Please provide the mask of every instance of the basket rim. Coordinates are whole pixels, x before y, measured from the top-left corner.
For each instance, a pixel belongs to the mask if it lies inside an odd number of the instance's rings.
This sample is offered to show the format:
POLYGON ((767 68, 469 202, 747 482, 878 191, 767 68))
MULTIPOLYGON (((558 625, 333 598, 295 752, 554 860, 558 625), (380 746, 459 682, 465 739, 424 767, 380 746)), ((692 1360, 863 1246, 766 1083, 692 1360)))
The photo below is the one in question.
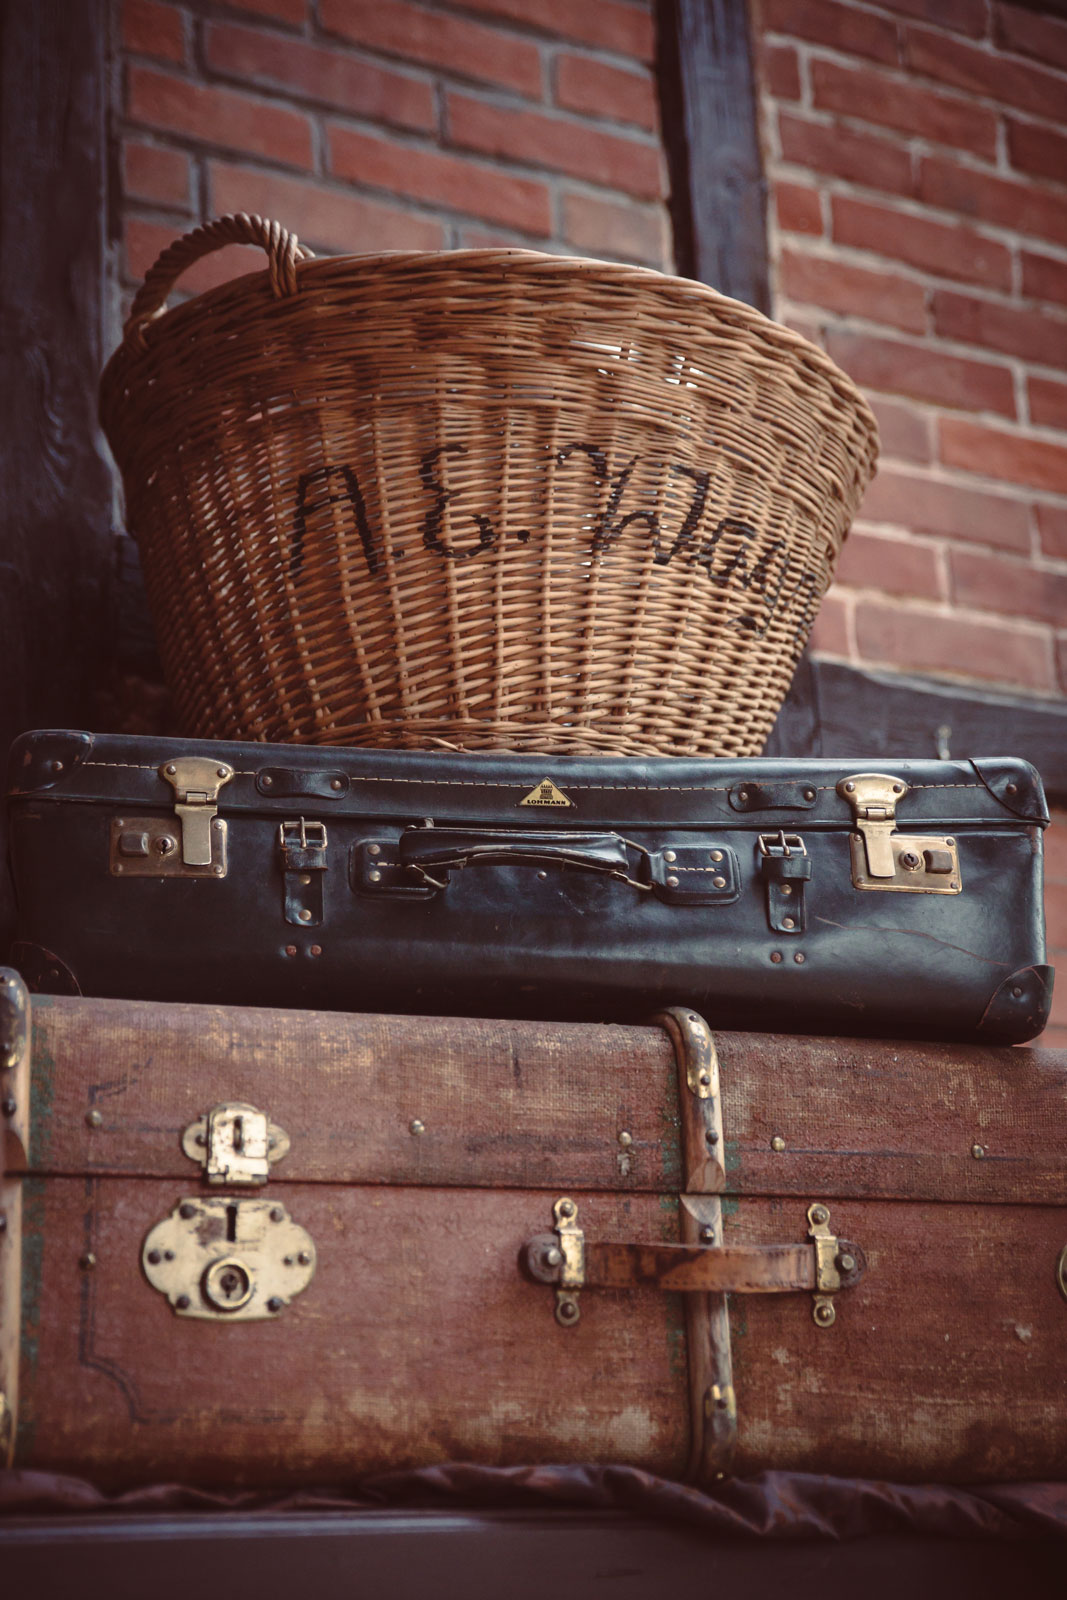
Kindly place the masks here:
MULTIPOLYGON (((810 369, 848 400, 869 437, 871 449, 877 457, 879 439, 877 422, 872 407, 857 383, 820 347, 790 327, 700 281, 646 266, 575 255, 561 255, 518 247, 481 247, 432 251, 405 250, 337 254, 307 258, 296 263, 298 290, 293 299, 299 301, 300 280, 328 279, 341 272, 382 268, 401 273, 463 268, 484 272, 506 268, 549 270, 554 276, 587 279, 594 275, 609 284, 630 284, 662 296, 680 296, 689 304, 701 303, 761 338, 777 354, 788 356, 810 369)), ((272 305, 278 303, 270 290, 270 274, 265 268, 233 277, 165 310, 146 327, 141 349, 124 337, 106 362, 100 379, 101 397, 126 373, 132 381, 138 368, 150 367, 157 348, 203 317, 250 298, 272 305)))

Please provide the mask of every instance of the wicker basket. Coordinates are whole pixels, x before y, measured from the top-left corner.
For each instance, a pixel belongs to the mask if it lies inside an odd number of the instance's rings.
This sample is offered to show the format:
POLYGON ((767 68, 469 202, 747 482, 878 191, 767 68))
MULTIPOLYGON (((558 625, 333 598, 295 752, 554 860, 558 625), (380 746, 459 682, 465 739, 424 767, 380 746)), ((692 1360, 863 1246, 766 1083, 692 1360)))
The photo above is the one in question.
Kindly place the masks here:
POLYGON ((792 332, 704 286, 644 269, 505 249, 314 259, 280 226, 242 214, 202 226, 168 249, 149 272, 101 385, 102 421, 125 480, 129 525, 138 540, 165 667, 186 732, 200 736, 357 745, 665 755, 758 753, 775 718, 877 455, 875 419, 855 386, 821 351, 792 332), (261 244, 270 270, 228 283, 163 314, 166 292, 197 257, 233 241, 261 244))

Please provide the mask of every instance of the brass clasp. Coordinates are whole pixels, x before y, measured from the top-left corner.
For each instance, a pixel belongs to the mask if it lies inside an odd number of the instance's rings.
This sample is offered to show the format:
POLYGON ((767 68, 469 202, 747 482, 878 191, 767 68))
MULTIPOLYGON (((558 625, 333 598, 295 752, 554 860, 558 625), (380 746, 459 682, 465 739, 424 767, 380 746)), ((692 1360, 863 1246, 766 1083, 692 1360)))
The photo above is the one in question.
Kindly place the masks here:
POLYGON ((850 838, 852 884, 856 889, 935 894, 959 894, 962 888, 957 841, 954 837, 896 833, 896 806, 910 791, 905 780, 884 774, 863 772, 839 781, 837 791, 853 809, 856 831, 850 838))
POLYGON ((270 1166, 284 1157, 290 1148, 290 1139, 285 1131, 270 1121, 265 1113, 246 1103, 229 1102, 218 1105, 183 1131, 181 1148, 188 1157, 202 1166, 208 1184, 259 1185, 268 1182, 270 1166))
POLYGON ((234 768, 226 763, 203 757, 182 757, 160 765, 159 773, 173 788, 175 796, 174 809, 182 824, 182 864, 188 866, 211 866, 213 861, 212 846, 212 819, 216 817, 219 789, 234 778, 234 768))

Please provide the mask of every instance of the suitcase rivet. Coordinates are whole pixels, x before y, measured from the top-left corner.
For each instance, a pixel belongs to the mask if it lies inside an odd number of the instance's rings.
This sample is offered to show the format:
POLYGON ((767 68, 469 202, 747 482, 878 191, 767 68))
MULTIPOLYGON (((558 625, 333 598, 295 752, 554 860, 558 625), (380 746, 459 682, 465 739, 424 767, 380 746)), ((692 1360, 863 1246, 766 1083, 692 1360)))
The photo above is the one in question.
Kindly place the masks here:
POLYGON ((419 1136, 425 1132, 425 1126, 421 1120, 417 1119, 413 1119, 409 1124, 409 1132, 414 1136, 419 1136))
POLYGON ((197 1208, 195 1204, 191 1202, 183 1202, 179 1208, 179 1216, 184 1220, 191 1220, 196 1214, 197 1208))
POLYGON ((1020 998, 1024 992, 1022 986, 1016 985, 1012 987, 1011 993, 1014 998, 1020 998))
POLYGON ((621 1147, 628 1148, 632 1146, 633 1142, 632 1135, 627 1131, 621 1131, 618 1136, 618 1142, 621 1147))
POLYGON ((673 862, 677 859, 675 851, 671 850, 664 851, 664 860, 669 863, 673 862))
POLYGON ((538 880, 547 880, 548 875, 547 871, 541 870, 537 874, 538 880))
POLYGON ((707 1243, 713 1243, 715 1235, 714 1230, 711 1226, 706 1226, 701 1229, 700 1236, 702 1242, 707 1243))
POLYGON ((312 915, 311 909, 304 908, 298 914, 299 920, 303 922, 310 922, 312 915))
POLYGON ((723 852, 720 850, 713 850, 710 854, 710 859, 714 862, 721 862, 723 858, 723 852))
MULTIPOLYGON (((49 762, 49 769, 53 772, 57 773, 63 771, 63 762, 60 760, 53 760, 49 762)), ((1013 789, 1008 791, 1013 793, 1013 789)))
POLYGON ((794 956, 794 962, 799 965, 805 963, 806 957, 803 952, 797 952, 794 956))
POLYGON ((570 1217, 574 1215, 576 1210, 574 1202, 568 1199, 564 1199, 559 1204, 559 1211, 561 1216, 570 1217))
POLYGON ((330 786, 332 790, 338 791, 343 787, 341 778, 334 778, 331 782, 330 786))
POLYGON ((703 1086, 710 1086, 711 1080, 710 1072, 704 1071, 699 1074, 699 1083, 703 1086))
POLYGON ((280 1298, 275 1296, 270 1298, 267 1302, 267 1309, 275 1313, 280 1312, 283 1307, 284 1302, 280 1298))
POLYGON ((214 875, 219 876, 223 876, 225 871, 224 867, 221 865, 216 865, 214 869, 214 875))
POLYGON ((788 917, 783 919, 783 923, 782 925, 785 930, 792 930, 795 926, 794 918, 788 917))
POLYGON ((174 763, 166 764, 165 771, 168 775, 174 775, 177 769, 174 763))
POLYGON ((273 1207, 270 1212, 270 1218, 272 1222, 279 1223, 285 1219, 285 1211, 280 1207, 273 1207))
POLYGON ((674 888, 678 887, 679 883, 677 876, 669 875, 666 880, 667 886, 674 888))
POLYGON ((816 798, 816 792, 813 788, 808 788, 803 791, 804 799, 810 802, 816 798))
POLYGON ((226 766, 221 766, 216 769, 218 778, 226 778, 229 774, 229 770, 226 766))
POLYGON ((96 1255, 92 1252, 86 1252, 79 1258, 79 1265, 84 1270, 91 1270, 96 1266, 97 1260, 96 1255))
POLYGON ((376 856, 380 854, 381 846, 377 844, 373 843, 367 846, 369 855, 376 856))
POLYGON ((373 870, 369 872, 368 877, 371 882, 379 882, 381 879, 381 872, 377 870, 373 870))
POLYGON ((299 880, 301 884, 305 886, 310 885, 311 879, 310 875, 301 875, 299 880))
POLYGON ((811 1208, 810 1215, 811 1220, 814 1224, 823 1225, 829 1222, 829 1211, 827 1207, 820 1204, 816 1204, 811 1208))
POLYGON ((86 1113, 85 1120, 86 1125, 92 1128, 99 1128, 102 1124, 103 1120, 102 1113, 96 1109, 91 1109, 86 1113))
POLYGON ((310 946, 309 953, 311 957, 319 957, 322 953, 322 945, 314 944, 310 946))
POLYGON ((272 786, 273 782, 273 778, 269 775, 263 775, 260 779, 260 784, 262 788, 268 788, 272 786))
POLYGON ((972 1146, 971 1152, 973 1159, 981 1159, 985 1157, 986 1152, 984 1147, 977 1143, 972 1146))
MULTIPOLYGON (((771 1149, 777 1153, 782 1153, 786 1147, 786 1142, 784 1138, 779 1135, 775 1135, 771 1141, 771 1149)), ((824 1218, 815 1220, 826 1220, 824 1218)))
POLYGON ((719 1141, 720 1136, 717 1130, 710 1129, 705 1132, 705 1141, 710 1146, 716 1145, 719 1141))
POLYGON ((827 1301, 821 1301, 814 1306, 814 1319, 819 1326, 827 1327, 832 1325, 836 1317, 836 1311, 833 1305, 827 1301))
POLYGON ((713 880, 713 886, 718 889, 723 889, 726 885, 726 880, 721 876, 716 876, 713 880))
POLYGON ((1005 793, 1008 795, 1014 795, 1017 791, 1017 785, 1014 783, 1010 783, 1005 786, 1005 793))
POLYGON ((780 892, 784 898, 791 896, 793 891, 791 884, 785 883, 780 885, 780 892))
POLYGON ((561 1320, 567 1322, 574 1321, 578 1315, 578 1308, 573 1300, 562 1300, 558 1306, 558 1314, 561 1320))
POLYGON ((782 954, 778 951, 773 951, 770 955, 770 959, 773 964, 779 964, 782 960, 782 954))
POLYGON ((180 1310, 185 1310, 189 1308, 190 1304, 190 1299, 188 1295, 183 1294, 178 1296, 175 1302, 176 1308, 180 1310))
POLYGON ((297 947, 291 944, 285 947, 285 954, 289 957, 294 957, 298 954, 297 947))

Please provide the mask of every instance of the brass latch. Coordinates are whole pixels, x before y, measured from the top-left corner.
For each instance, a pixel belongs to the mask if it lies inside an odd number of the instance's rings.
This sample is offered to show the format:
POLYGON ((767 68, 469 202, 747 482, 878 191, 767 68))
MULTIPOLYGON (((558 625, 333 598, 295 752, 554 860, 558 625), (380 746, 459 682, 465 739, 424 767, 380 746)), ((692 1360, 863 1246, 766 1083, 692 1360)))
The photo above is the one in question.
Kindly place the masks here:
POLYGON ((187 1198, 149 1232, 142 1247, 142 1265, 149 1283, 167 1298, 178 1316, 223 1321, 263 1320, 273 1318, 310 1283, 316 1264, 315 1246, 308 1232, 292 1220, 284 1207, 273 1200, 253 1198, 233 1199, 223 1196, 187 1198))
POLYGON ((160 765, 159 772, 175 791, 175 812, 181 822, 181 860, 185 866, 209 866, 213 865, 212 820, 216 817, 219 789, 234 778, 234 767, 220 761, 202 757, 183 757, 160 765))
POLYGON ((962 889, 957 842, 954 837, 896 833, 896 806, 910 790, 908 784, 896 776, 864 772, 839 781, 837 791, 852 807, 857 831, 850 836, 852 884, 857 889, 921 893, 958 894, 962 889))
POLYGON ((268 1116, 250 1104, 230 1102, 219 1105, 187 1127, 182 1136, 182 1149, 188 1157, 202 1166, 208 1184, 259 1185, 268 1182, 270 1166, 284 1157, 290 1148, 290 1139, 285 1131, 268 1120, 268 1116))
POLYGON ((789 1245, 707 1245, 587 1240, 577 1221, 578 1205, 568 1197, 554 1202, 555 1234, 537 1236, 526 1243, 525 1258, 528 1271, 535 1280, 557 1287, 556 1318, 563 1326, 574 1326, 579 1319, 578 1291, 597 1288, 616 1290, 648 1288, 695 1293, 814 1293, 813 1316, 818 1327, 829 1327, 835 1321, 834 1293, 853 1287, 865 1275, 866 1263, 861 1248, 830 1233, 828 1207, 817 1202, 808 1208, 809 1242, 789 1245))

